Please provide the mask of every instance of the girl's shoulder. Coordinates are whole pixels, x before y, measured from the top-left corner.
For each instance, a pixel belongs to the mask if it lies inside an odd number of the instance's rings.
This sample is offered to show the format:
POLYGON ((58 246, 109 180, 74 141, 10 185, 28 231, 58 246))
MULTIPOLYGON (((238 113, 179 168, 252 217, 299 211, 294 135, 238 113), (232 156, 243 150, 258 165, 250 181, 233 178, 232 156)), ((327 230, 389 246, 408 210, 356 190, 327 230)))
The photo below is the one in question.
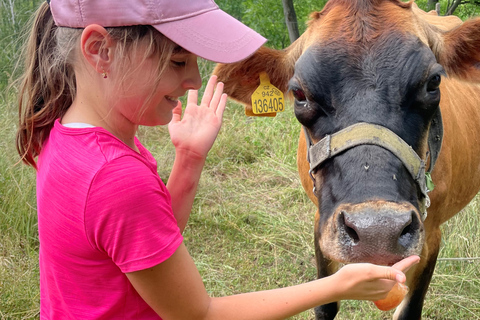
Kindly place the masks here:
POLYGON ((74 181, 90 184, 101 173, 109 172, 108 176, 102 173, 102 176, 109 179, 118 180, 125 178, 138 176, 139 174, 148 175, 153 179, 159 179, 157 172, 157 164, 154 158, 141 144, 138 140, 136 141, 141 153, 136 152, 106 130, 100 127, 78 128, 70 128, 63 126, 57 121, 44 145, 38 160, 38 166, 37 179, 49 179, 54 177, 65 182, 74 181))
POLYGON ((133 161, 140 161, 156 172, 156 161, 149 151, 145 148, 136 137, 135 142, 140 152, 134 150, 108 131, 101 127, 87 126, 79 126, 71 127, 63 125, 57 120, 45 145, 51 145, 46 153, 60 153, 66 156, 70 155, 73 159, 69 159, 69 161, 84 163, 94 162, 101 166, 118 158, 127 157, 133 161))

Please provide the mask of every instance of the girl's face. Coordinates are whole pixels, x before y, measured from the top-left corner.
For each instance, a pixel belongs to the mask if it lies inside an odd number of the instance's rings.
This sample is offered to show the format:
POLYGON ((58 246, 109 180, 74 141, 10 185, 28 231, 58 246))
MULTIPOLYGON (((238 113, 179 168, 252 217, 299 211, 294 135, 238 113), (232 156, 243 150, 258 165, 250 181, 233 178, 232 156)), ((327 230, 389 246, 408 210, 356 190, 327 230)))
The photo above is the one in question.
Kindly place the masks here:
POLYGON ((145 59, 142 50, 138 48, 131 58, 131 68, 125 80, 121 81, 118 91, 113 93, 118 97, 116 108, 128 121, 135 125, 142 125, 151 126, 168 124, 172 118, 172 110, 178 105, 178 98, 184 95, 188 90, 193 89, 198 90, 201 86, 201 79, 198 68, 196 55, 182 49, 175 52, 167 63, 166 68, 159 81, 157 81, 159 60, 156 54, 145 59))

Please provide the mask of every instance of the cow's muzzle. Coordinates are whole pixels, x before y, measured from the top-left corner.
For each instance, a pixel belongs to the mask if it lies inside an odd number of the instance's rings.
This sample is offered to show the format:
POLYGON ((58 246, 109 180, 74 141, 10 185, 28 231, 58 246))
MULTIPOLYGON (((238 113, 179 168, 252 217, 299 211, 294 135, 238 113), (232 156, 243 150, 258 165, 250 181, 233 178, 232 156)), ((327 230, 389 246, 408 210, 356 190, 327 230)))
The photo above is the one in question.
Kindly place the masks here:
POLYGON ((320 245, 324 253, 338 261, 347 262, 369 262, 386 265, 390 265, 409 255, 420 254, 424 240, 424 227, 417 209, 409 203, 397 203, 385 201, 368 201, 360 204, 343 204, 337 207, 332 217, 322 230, 322 237, 320 245))

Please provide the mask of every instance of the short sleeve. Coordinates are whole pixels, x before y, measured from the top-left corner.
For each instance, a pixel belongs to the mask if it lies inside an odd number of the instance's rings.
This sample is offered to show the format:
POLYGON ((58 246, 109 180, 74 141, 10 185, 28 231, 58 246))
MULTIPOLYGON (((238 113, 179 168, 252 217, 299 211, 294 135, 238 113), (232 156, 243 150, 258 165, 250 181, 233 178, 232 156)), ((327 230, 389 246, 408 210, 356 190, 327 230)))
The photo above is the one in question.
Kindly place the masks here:
POLYGON ((85 223, 86 235, 93 248, 105 253, 120 269, 124 273, 141 270, 152 267, 168 259, 175 251, 181 243, 183 239, 172 211, 170 195, 157 173, 152 171, 145 163, 132 156, 125 156, 109 162, 100 169, 93 180, 89 192, 85 208, 85 223))

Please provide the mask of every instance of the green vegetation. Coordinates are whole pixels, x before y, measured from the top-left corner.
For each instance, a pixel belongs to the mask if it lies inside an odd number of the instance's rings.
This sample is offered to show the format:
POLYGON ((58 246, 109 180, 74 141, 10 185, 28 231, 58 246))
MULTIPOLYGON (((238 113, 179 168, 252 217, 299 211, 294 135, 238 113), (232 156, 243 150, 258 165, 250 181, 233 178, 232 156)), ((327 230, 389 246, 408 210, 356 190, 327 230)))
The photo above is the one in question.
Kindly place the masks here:
MULTIPOLYGON (((189 225, 185 232, 185 241, 204 279, 207 289, 214 296, 286 286, 312 280, 316 277, 313 241, 313 218, 315 207, 306 196, 301 186, 296 169, 296 151, 297 137, 300 127, 289 108, 275 118, 245 118, 242 107, 231 102, 226 111, 224 125, 207 161, 189 225)), ((0 0, 0 72, 0 151, 0 320, 38 319, 39 305, 38 243, 35 202, 35 175, 33 170, 19 163, 15 148, 16 110, 13 93, 7 95, 4 90, 18 56, 19 40, 21 27, 39 1, 16 1, 0 0)), ((425 302, 424 319, 438 320, 457 319, 480 319, 480 260, 465 261, 439 261, 425 302)), ((444 237, 440 254, 442 258, 465 257, 480 257, 480 197, 478 196, 469 206, 443 226, 444 237)), ((164 180, 168 179, 174 155, 166 128, 141 128, 139 137, 155 156, 159 164, 159 173, 164 180)), ((369 302, 346 301, 342 303, 338 319, 391 319, 392 312, 381 313, 369 302)), ((246 15, 250 14, 260 21, 268 15, 244 10, 251 1, 225 1, 217 1, 227 9, 237 7, 246 15)), ((202 73, 206 79, 212 68, 212 63, 201 62, 202 73)), ((294 319, 312 319, 313 311, 308 311, 294 319)), ((289 40, 285 30, 281 39, 289 40)), ((305 6, 305 12, 311 11, 305 6)))

